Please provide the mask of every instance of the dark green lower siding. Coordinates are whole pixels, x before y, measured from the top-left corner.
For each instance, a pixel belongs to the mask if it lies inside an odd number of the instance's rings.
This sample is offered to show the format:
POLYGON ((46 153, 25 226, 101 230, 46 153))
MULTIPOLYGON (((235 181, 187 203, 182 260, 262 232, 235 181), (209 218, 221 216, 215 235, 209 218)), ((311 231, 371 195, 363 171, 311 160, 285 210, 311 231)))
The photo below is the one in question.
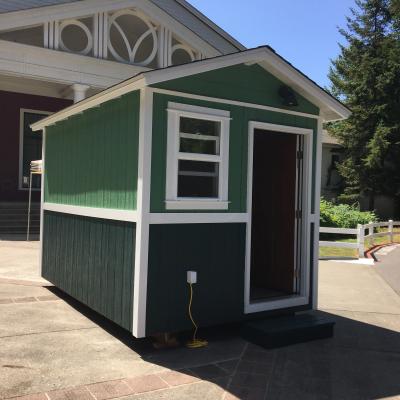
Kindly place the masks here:
POLYGON ((189 288, 186 282, 186 270, 197 270, 198 282, 194 286, 193 314, 196 321, 202 326, 219 324, 241 320, 243 318, 244 300, 245 233, 247 225, 238 223, 226 224, 188 224, 154 225, 150 227, 146 333, 148 335, 159 332, 178 331, 191 329, 191 323, 188 317, 187 309, 189 297, 189 288))
POLYGON ((43 248, 43 277, 70 295, 121 326, 132 331, 132 310, 135 236, 136 227, 135 223, 83 217, 74 215, 50 212, 46 211, 44 215, 43 248))

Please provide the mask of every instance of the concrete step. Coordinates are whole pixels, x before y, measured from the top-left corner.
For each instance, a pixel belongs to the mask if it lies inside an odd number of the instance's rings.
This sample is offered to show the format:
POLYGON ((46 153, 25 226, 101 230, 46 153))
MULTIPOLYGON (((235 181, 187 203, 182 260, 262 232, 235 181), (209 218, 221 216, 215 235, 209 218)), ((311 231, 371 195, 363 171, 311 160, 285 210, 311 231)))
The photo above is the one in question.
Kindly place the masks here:
POLYGON ((307 313, 303 314, 279 317, 272 317, 268 319, 248 322, 243 325, 241 334, 243 338, 253 343, 265 348, 274 348, 320 339, 329 338, 333 336, 334 322, 328 318, 319 316, 314 313, 307 313))
MULTIPOLYGON (((28 209, 28 202, 0 202, 0 210, 5 209, 28 209)), ((40 207, 40 203, 34 202, 36 203, 31 203, 31 209, 39 209, 40 207)))
MULTIPOLYGON (((28 218, 28 214, 1 214, 0 212, 0 221, 4 221, 23 220, 27 220, 28 218)), ((40 219, 40 213, 35 213, 30 215, 30 219, 32 220, 36 219, 40 219)))
MULTIPOLYGON (((27 229, 28 209, 28 202, 2 202, 0 205, 0 234, 26 234, 27 229)), ((36 202, 31 204, 30 227, 31 234, 38 234, 40 227, 40 204, 36 202)))
MULTIPOLYGON (((26 234, 27 230, 27 227, 0 227, 0 234, 26 234)), ((40 230, 40 228, 38 227, 32 227, 31 226, 30 231, 32 234, 38 234, 40 230)))

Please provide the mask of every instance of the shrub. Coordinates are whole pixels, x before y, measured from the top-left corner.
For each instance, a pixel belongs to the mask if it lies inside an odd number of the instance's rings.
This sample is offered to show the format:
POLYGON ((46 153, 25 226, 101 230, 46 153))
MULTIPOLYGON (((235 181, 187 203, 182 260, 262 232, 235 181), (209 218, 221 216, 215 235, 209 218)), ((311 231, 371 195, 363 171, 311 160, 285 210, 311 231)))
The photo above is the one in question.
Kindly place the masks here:
POLYGON ((367 224, 371 221, 375 223, 378 219, 374 212, 360 211, 356 205, 338 204, 336 205, 322 198, 321 197, 320 206, 320 226, 325 227, 352 228, 356 228, 358 224, 367 224))

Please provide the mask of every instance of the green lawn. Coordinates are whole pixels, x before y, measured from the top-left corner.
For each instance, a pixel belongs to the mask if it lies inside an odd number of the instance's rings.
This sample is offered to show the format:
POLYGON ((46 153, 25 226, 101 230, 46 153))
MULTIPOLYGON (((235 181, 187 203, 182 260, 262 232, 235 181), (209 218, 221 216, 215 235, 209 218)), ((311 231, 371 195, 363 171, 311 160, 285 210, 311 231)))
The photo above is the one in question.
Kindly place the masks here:
MULTIPOLYGON (((340 248, 330 247, 320 247, 319 252, 319 257, 354 257, 358 258, 358 253, 357 249, 340 248)), ((389 243, 388 236, 380 237, 374 239, 374 244, 377 245, 389 243)), ((400 243, 400 228, 395 228, 394 231, 395 233, 393 237, 394 242, 400 243)), ((336 240, 339 242, 350 242, 355 243, 357 238, 350 236, 351 238, 336 240)), ((365 249, 367 250, 372 247, 371 240, 365 240, 365 249)), ((384 228, 382 229, 378 229, 378 231, 383 232, 388 229, 384 228)), ((323 240, 329 240, 328 238, 323 240)))

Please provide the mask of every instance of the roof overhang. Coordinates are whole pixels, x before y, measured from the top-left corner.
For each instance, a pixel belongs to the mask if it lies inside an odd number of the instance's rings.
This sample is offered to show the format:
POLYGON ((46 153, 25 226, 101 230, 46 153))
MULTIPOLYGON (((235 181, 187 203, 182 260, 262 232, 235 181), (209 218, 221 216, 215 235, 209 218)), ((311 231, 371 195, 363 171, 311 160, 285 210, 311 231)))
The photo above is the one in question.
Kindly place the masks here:
POLYGON ((134 90, 179 78, 190 76, 222 68, 240 64, 258 64, 296 91, 305 98, 320 108, 320 117, 326 121, 344 119, 350 116, 350 110, 344 105, 276 53, 270 47, 265 46, 252 49, 181 65, 143 72, 98 94, 73 105, 32 125, 32 129, 36 131, 76 114, 134 90))

